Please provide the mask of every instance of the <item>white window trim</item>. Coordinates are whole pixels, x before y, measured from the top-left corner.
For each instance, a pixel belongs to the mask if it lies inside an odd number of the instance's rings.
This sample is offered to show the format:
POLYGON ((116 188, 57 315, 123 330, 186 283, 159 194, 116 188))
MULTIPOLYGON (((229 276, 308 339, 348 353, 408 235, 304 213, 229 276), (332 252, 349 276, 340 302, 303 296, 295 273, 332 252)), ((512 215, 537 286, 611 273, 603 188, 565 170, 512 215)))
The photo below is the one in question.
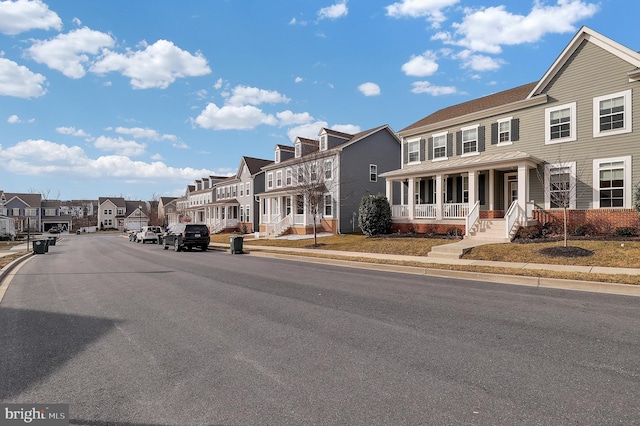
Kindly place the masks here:
POLYGON ((469 153, 464 153, 464 141, 461 141, 461 148, 463 152, 460 157, 467 157, 480 155, 479 148, 479 124, 478 124, 471 126, 467 126, 460 129, 461 132, 464 133, 464 131, 476 129, 476 137, 475 141, 476 141, 475 147, 476 147, 475 151, 467 152, 469 153))
POLYGON ((601 96, 597 97, 593 99, 593 137, 603 137, 620 134, 628 133, 632 132, 632 104, 631 100, 632 96, 632 91, 630 88, 629 90, 601 96), (619 97, 624 97, 624 127, 619 129, 604 131, 600 131, 600 110, 599 105, 600 101, 619 97))
POLYGON ((563 168, 568 167, 570 170, 570 179, 569 183, 571 192, 569 209, 576 209, 576 202, 577 198, 576 191, 576 162, 563 163, 549 164, 545 165, 544 172, 545 191, 544 197, 545 209, 550 210, 557 210, 562 208, 551 208, 550 181, 550 169, 555 168, 563 168))
POLYGON ((267 172, 267 187, 268 189, 272 189, 274 186, 274 179, 273 172, 269 172, 268 174, 267 172))
POLYGON ((377 164, 370 164, 369 167, 369 181, 372 182, 377 182, 378 180, 378 168, 377 164), (375 179, 371 179, 372 175, 374 174, 373 171, 375 167, 375 179))
POLYGON ((324 134, 320 136, 319 146, 319 150, 322 151, 326 151, 328 147, 328 138, 327 134, 324 134))
POLYGON ((576 112, 577 104, 576 102, 572 102, 567 104, 551 107, 545 109, 545 144, 552 144, 568 142, 577 140, 577 116, 576 112), (551 140, 550 117, 550 113, 564 109, 570 109, 570 136, 563 138, 551 140))
POLYGON ((593 159, 593 205, 595 210, 600 208, 600 185, 599 172, 601 163, 618 162, 624 162, 624 205, 621 207, 605 207, 613 209, 631 208, 632 204, 632 173, 631 166, 632 168, 631 156, 620 157, 593 159))
POLYGON ((291 186, 293 183, 293 172, 291 168, 287 168, 285 172, 285 176, 284 185, 287 186, 291 186))
POLYGON ((432 135, 433 145, 433 151, 431 154, 433 163, 434 162, 443 161, 448 160, 451 153, 448 152, 447 140, 448 134, 450 132, 442 132, 440 133, 434 134, 432 135), (437 137, 444 137, 445 143, 444 147, 445 149, 445 156, 436 158, 435 155, 435 138, 439 138, 437 137))
POLYGON ((298 143, 295 143, 294 152, 295 150, 295 158, 300 158, 302 155, 302 145, 300 142, 296 142, 298 143))
POLYGON ((276 179, 275 184, 277 188, 281 188, 283 185, 283 180, 282 178, 283 174, 281 170, 280 170, 276 172, 276 179))
POLYGON ((275 152, 275 157, 274 159, 276 164, 279 163, 280 163, 280 149, 276 149, 275 152))
POLYGON ((329 159, 328 160, 324 160, 324 164, 322 172, 323 172, 324 176, 323 175, 324 180, 332 180, 333 178, 333 160, 329 159), (328 177, 327 175, 327 171, 329 175, 328 177), (327 166, 328 164, 328 168, 327 170, 327 166))
POLYGON ((322 216, 328 218, 333 218, 334 216, 334 205, 333 194, 329 192, 326 192, 323 197, 322 216), (331 213, 330 215, 326 215, 326 206, 327 206, 326 202, 326 198, 327 196, 331 197, 331 202, 330 206, 331 208, 331 213))
POLYGON ((406 143, 407 151, 407 165, 415 164, 419 164, 420 162, 420 138, 415 139, 407 140, 407 145, 406 143), (410 161, 410 153, 413 151, 409 151, 409 145, 413 143, 417 143, 417 157, 418 159, 414 161, 410 161))
POLYGON ((512 138, 513 134, 513 130, 511 125, 512 119, 513 121, 513 116, 509 117, 508 117, 497 120, 498 126, 498 142, 496 146, 506 146, 514 144, 512 138), (500 124, 508 121, 509 125, 509 139, 508 141, 500 142, 500 124))

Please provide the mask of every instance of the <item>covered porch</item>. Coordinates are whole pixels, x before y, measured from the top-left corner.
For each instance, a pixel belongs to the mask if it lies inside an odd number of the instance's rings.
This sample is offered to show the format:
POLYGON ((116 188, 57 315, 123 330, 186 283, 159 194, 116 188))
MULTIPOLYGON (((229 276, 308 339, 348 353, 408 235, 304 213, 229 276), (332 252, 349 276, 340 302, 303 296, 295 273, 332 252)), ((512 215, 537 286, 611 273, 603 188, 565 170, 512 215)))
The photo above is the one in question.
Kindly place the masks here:
MULTIPOLYGON (((277 236, 290 231, 297 234, 302 234, 313 233, 313 215, 307 211, 308 207, 305 197, 301 194, 295 194, 284 192, 278 192, 276 193, 264 193, 259 195, 260 199, 260 233, 268 236, 273 235, 277 236)), ((317 217, 318 225, 321 225, 322 212, 319 211, 317 217)))
POLYGON ((428 229, 438 233, 444 233, 448 228, 457 227, 467 235, 480 219, 505 219, 508 235, 518 225, 526 225, 532 218, 532 205, 529 192, 532 178, 537 180, 536 168, 542 161, 520 151, 511 153, 490 155, 477 155, 449 160, 424 163, 385 173, 380 175, 386 179, 386 195, 389 200, 397 200, 391 205, 392 215, 392 225, 395 230, 404 231, 424 232, 428 229), (400 195, 393 193, 394 182, 400 183, 401 191, 400 195))
POLYGON ((213 234, 221 232, 225 230, 238 228, 239 224, 239 210, 240 206, 238 201, 234 199, 230 200, 226 200, 223 202, 218 202, 208 205, 205 210, 204 222, 213 234))

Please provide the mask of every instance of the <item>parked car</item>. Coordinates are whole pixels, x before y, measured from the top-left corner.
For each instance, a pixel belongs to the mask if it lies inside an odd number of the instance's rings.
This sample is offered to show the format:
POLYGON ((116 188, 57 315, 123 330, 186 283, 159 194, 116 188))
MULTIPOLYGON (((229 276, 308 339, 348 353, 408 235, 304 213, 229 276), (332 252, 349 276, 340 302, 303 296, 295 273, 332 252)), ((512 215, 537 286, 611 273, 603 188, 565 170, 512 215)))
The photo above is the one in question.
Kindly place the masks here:
POLYGON ((60 233, 61 231, 57 226, 53 226, 49 229, 49 233, 54 234, 60 233))
POLYGON ((163 247, 166 251, 169 247, 173 247, 176 252, 180 251, 184 249, 191 250, 192 247, 197 247, 204 251, 206 251, 210 242, 210 237, 209 230, 206 225, 200 224, 180 223, 171 227, 163 237, 163 247))
POLYGON ((145 226, 136 235, 136 242, 140 242, 144 244, 145 242, 150 241, 154 243, 158 242, 158 235, 162 233, 162 230, 160 226, 145 226))

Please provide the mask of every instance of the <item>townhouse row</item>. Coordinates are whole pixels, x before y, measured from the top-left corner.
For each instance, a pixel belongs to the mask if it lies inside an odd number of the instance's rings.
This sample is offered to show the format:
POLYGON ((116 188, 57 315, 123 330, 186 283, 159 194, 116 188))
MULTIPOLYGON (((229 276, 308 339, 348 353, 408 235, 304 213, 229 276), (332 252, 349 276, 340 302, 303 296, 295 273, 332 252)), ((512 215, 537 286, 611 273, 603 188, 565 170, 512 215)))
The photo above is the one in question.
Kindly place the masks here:
MULTIPOLYGON (((636 130, 640 116, 640 54, 587 27, 582 27, 538 81, 438 110, 395 133, 387 124, 354 135, 323 128, 316 139, 297 138, 292 146, 275 145, 273 161, 243 156, 235 176, 206 176, 187 186, 183 197, 159 199, 156 221, 165 225, 186 221, 208 224, 212 232, 232 231, 257 232, 270 235, 313 232, 314 222, 324 231, 338 233, 359 232, 357 216, 360 199, 367 194, 385 194, 391 203, 393 231, 444 232, 455 227, 466 233, 488 220, 503 220, 507 238, 523 225, 558 220, 566 207, 573 225, 590 223, 606 230, 621 226, 637 226, 636 188, 640 180, 640 139, 636 130)), ((139 203, 104 196, 97 201, 98 226, 130 230, 151 222, 150 209, 139 203)))

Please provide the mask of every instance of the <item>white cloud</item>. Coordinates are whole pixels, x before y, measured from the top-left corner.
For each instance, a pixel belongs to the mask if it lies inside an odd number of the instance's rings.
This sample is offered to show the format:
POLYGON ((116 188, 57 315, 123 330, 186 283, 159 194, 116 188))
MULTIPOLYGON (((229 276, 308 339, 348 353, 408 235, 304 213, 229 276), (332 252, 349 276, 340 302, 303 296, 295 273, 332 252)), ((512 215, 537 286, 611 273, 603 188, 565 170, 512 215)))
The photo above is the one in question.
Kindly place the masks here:
POLYGON ((455 56, 463 61, 463 68, 469 68, 475 71, 481 72, 486 71, 493 71, 499 69, 505 62, 504 60, 500 59, 493 58, 485 55, 475 54, 470 54, 470 51, 466 50, 455 56))
POLYGON ((22 98, 30 98, 42 96, 47 92, 43 86, 46 79, 43 75, 34 73, 27 68, 5 58, 0 58, 0 96, 10 96, 22 98))
POLYGON ((62 27, 62 21, 58 15, 50 10, 47 5, 40 0, 31 1, 25 0, 18 0, 16 1, 0 1, 0 32, 9 35, 14 35, 34 29, 48 30, 52 29, 60 31, 62 27))
POLYGON ((134 161, 125 156, 118 155, 102 156, 95 159, 90 159, 81 148, 76 146, 72 147, 44 140, 28 140, 19 143, 14 146, 3 150, 0 145, 0 159, 9 172, 22 175, 46 175, 50 174, 71 176, 79 179, 112 177, 130 180, 140 180, 176 182, 191 181, 205 176, 214 175, 214 171, 205 169, 183 168, 171 167, 159 161, 148 163, 140 161, 134 161))
POLYGON ((15 124, 20 123, 20 119, 19 116, 15 115, 11 115, 7 120, 8 123, 11 124, 15 124))
POLYGON ((224 82, 222 78, 219 78, 216 82, 213 87, 217 90, 220 90, 222 87, 224 82))
POLYGON ((318 121, 309 123, 298 126, 292 128, 287 131, 287 136, 292 143, 297 137, 301 137, 311 139, 317 139, 318 135, 320 131, 323 127, 328 127, 328 123, 324 121, 318 121))
POLYGON ((444 15, 443 10, 449 7, 453 6, 459 2, 459 0, 402 0, 402 1, 394 3, 386 7, 387 15, 395 18, 406 17, 417 18, 422 17, 427 18, 436 28, 446 19, 444 15))
POLYGON ((598 5, 580 0, 557 0, 556 5, 547 5, 540 1, 536 1, 532 9, 528 15, 518 15, 507 11, 505 6, 499 6, 476 9, 465 9, 466 14, 462 22, 454 24, 456 34, 461 37, 454 41, 452 36, 448 36, 452 43, 469 49, 473 51, 497 54, 501 53, 503 45, 515 45, 538 42, 547 33, 567 33, 576 31, 575 24, 595 14, 598 10, 598 5))
POLYGON ((372 82, 367 82, 358 86, 358 89, 363 95, 368 96, 377 96, 381 94, 381 92, 380 87, 376 84, 372 82))
POLYGON ((360 132, 361 130, 360 126, 349 124, 344 124, 342 125, 339 124, 331 126, 331 129, 337 131, 349 134, 355 134, 360 132))
POLYGON ((428 81, 421 81, 412 83, 413 87, 412 92, 418 94, 425 93, 429 94, 433 96, 437 96, 457 93, 457 89, 452 86, 435 86, 431 85, 428 81))
POLYGON ((219 130, 225 130, 234 129, 241 130, 252 129, 262 124, 271 125, 277 125, 277 120, 274 116, 265 114, 261 109, 251 105, 238 106, 230 105, 226 105, 220 108, 214 103, 209 103, 207 106, 194 121, 198 125, 203 128, 219 130))
POLYGON ((132 128, 116 127, 115 132, 121 134, 132 136, 137 139, 143 138, 153 140, 155 141, 164 140, 176 141, 178 136, 170 134, 161 134, 157 131, 153 129, 136 127, 132 128))
POLYGON ((294 113, 290 110, 286 110, 275 114, 279 121, 279 126, 287 126, 305 124, 313 121, 314 118, 307 112, 301 113, 294 113))
POLYGON ((318 15, 319 19, 335 19, 343 17, 348 14, 348 9, 345 1, 340 3, 339 3, 323 8, 318 11, 318 15))
POLYGON ((299 77, 296 77, 294 81, 296 82, 294 83, 299 83, 303 81, 303 78, 298 76, 299 77))
POLYGON ((178 78, 201 76, 211 73, 205 57, 199 52, 195 55, 183 50, 166 40, 159 40, 152 45, 146 46, 144 50, 135 51, 129 50, 124 54, 116 53, 104 48, 102 55, 89 71, 99 74, 104 74, 108 72, 120 72, 131 79, 131 85, 136 89, 160 88, 165 89, 178 78))
POLYGON ((114 151, 116 155, 120 155, 129 157, 142 155, 145 152, 146 144, 141 144, 137 142, 124 140, 123 138, 112 138, 103 136, 99 136, 94 143, 95 147, 104 151, 114 151))
POLYGON ((72 20, 72 21, 76 26, 80 26, 82 25, 82 21, 79 18, 75 17, 72 20))
POLYGON ((424 77, 432 75, 437 72, 439 67, 436 61, 437 57, 435 53, 431 51, 426 51, 424 54, 411 57, 409 61, 402 65, 401 70, 408 76, 424 77))
POLYGON ((68 135, 79 137, 90 138, 90 135, 83 130, 81 129, 77 129, 74 127, 60 127, 56 128, 57 133, 68 135))
POLYGON ((263 103, 275 104, 278 103, 288 103, 290 99, 276 91, 272 91, 251 87, 238 85, 234 88, 231 94, 225 102, 229 105, 237 106, 246 105, 259 105, 263 103))
POLYGON ((157 153, 153 155, 150 158, 155 161, 159 161, 163 160, 163 158, 161 154, 157 153))
POLYGON ((61 34, 50 40, 44 41, 36 41, 30 48, 26 49, 26 53, 36 62, 46 64, 49 68, 57 70, 63 73, 67 77, 76 79, 81 78, 86 74, 85 67, 90 61, 88 54, 95 55, 99 53, 102 48, 114 46, 115 41, 110 35, 84 27, 80 29, 74 30, 66 34, 61 34))

